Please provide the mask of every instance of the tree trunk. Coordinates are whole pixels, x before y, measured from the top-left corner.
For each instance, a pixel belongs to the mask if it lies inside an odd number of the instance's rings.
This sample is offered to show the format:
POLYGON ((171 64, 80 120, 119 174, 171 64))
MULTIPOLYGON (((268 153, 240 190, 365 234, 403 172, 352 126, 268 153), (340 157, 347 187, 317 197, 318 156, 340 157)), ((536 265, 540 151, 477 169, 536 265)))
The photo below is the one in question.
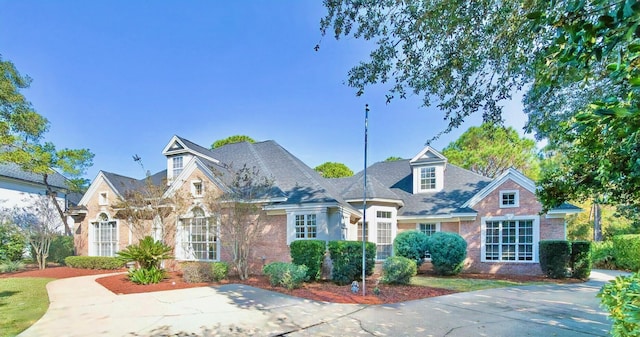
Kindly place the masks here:
POLYGON ((72 235, 72 232, 66 220, 66 216, 64 212, 57 201, 56 197, 56 193, 49 184, 48 181, 48 174, 44 173, 46 174, 43 174, 43 180, 46 187, 48 193, 47 193, 50 197, 64 225, 65 231, 65 235, 70 236, 72 235))
POLYGON ((594 199, 593 206, 594 222, 594 226, 593 230, 594 236, 593 238, 595 242, 599 242, 602 241, 602 237, 601 216, 601 208, 599 204, 594 199))

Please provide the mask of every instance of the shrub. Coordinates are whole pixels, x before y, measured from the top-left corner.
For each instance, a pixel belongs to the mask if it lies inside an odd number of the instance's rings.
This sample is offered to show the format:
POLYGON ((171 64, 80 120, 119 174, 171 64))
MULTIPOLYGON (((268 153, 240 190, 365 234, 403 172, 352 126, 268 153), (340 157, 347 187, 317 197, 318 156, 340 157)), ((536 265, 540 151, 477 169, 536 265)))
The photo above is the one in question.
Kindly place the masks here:
MULTIPOLYGON (((362 276, 362 242, 358 241, 329 241, 328 248, 333 265, 332 276, 332 280, 336 283, 342 285, 350 284, 353 280, 361 280, 362 276)), ((365 275, 368 276, 372 275, 375 264, 376 244, 367 241, 365 251, 366 249, 365 275)))
POLYGON ((307 276, 308 268, 303 265, 297 265, 292 263, 278 262, 274 262, 264 266, 263 269, 264 274, 268 276, 271 285, 284 287, 290 290, 300 287, 301 284, 307 280, 307 276))
POLYGON ((0 222, 0 261, 18 261, 22 259, 27 240, 16 225, 5 222, 0 222))
POLYGON ((621 268, 634 271, 640 271, 640 234, 627 234, 625 235, 618 235, 613 237, 613 252, 617 266, 621 268))
POLYGON ((211 262, 212 279, 217 282, 227 278, 229 269, 229 267, 228 263, 224 262, 213 262, 212 264, 211 262))
POLYGON ((129 270, 128 275, 129 279, 133 282, 137 284, 147 285, 150 284, 156 284, 163 280, 166 276, 166 272, 162 269, 155 266, 148 268, 141 268, 129 270))
POLYGON ((571 243, 571 255, 570 262, 572 273, 573 278, 583 279, 587 279, 590 275, 592 266, 591 257, 591 242, 587 241, 576 241, 571 243))
POLYGON ((613 241, 603 241, 601 242, 593 242, 591 246, 591 256, 592 264, 594 268, 603 269, 617 269, 614 254, 613 245, 613 241))
POLYGON ((615 279, 604 285, 597 296, 601 299, 601 305, 608 310, 613 321, 611 335, 617 337, 623 337, 640 336, 640 297, 640 273, 635 273, 629 276, 619 276, 615 279))
POLYGON ((68 256, 64 261, 67 266, 75 268, 90 269, 119 269, 123 267, 124 263, 120 259, 113 257, 89 256, 68 256))
POLYGON ((539 243, 539 254, 540 266, 544 274, 551 278, 560 279, 567 277, 567 271, 570 266, 571 250, 571 245, 569 241, 563 240, 541 240, 539 243))
POLYGON ((293 264, 304 265, 308 267, 308 273, 307 275, 309 280, 318 280, 321 275, 321 270, 325 252, 325 242, 321 240, 298 240, 292 242, 290 246, 290 252, 293 264))
POLYGON ((414 261, 415 261, 418 267, 423 263, 425 254, 426 254, 429 237, 420 231, 413 230, 399 233, 393 241, 393 246, 395 255, 405 257, 414 261))
POLYGON ((430 236, 428 241, 427 248, 430 253, 434 272, 440 275, 456 275, 462 270, 466 256, 466 251, 467 243, 459 234, 447 232, 437 232, 430 236))
POLYGON ((26 267, 22 261, 5 261, 1 263, 0 264, 0 273, 6 273, 18 271, 22 270, 26 267))
POLYGON ((168 259, 172 258, 171 254, 172 248, 160 241, 156 241, 150 236, 146 236, 137 244, 127 246, 124 250, 117 252, 118 257, 123 263, 132 262, 137 262, 141 269, 149 269, 153 267, 160 268, 160 264, 162 260, 168 259))
POLYGON ((189 262, 182 264, 181 269, 182 267, 183 280, 188 283, 192 283, 209 282, 213 279, 212 272, 212 268, 210 264, 205 262, 189 262))
POLYGON ((385 260, 382 267, 383 273, 382 282, 390 284, 409 284, 412 277, 417 274, 417 265, 414 260, 401 256, 392 256, 385 260))
POLYGON ((74 240, 72 236, 62 235, 57 235, 52 239, 51 244, 49 250, 49 254, 46 261, 62 264, 66 263, 65 262, 65 258, 74 255, 74 240))

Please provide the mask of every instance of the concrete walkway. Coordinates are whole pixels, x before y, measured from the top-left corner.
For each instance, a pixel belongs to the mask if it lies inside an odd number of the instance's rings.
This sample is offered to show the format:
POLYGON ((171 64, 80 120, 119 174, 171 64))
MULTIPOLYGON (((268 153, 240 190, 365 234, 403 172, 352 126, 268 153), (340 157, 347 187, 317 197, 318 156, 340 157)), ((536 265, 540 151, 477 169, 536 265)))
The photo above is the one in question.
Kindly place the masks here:
POLYGON ((115 295, 94 281, 99 275, 57 280, 47 284, 51 305, 42 319, 18 336, 231 336, 491 336, 607 336, 610 324, 595 295, 604 283, 620 273, 594 270, 588 282, 577 284, 531 286, 496 289, 450 295, 390 305, 378 305, 372 306, 326 303, 300 299, 244 285, 227 285, 215 288, 206 287, 127 295, 115 295))

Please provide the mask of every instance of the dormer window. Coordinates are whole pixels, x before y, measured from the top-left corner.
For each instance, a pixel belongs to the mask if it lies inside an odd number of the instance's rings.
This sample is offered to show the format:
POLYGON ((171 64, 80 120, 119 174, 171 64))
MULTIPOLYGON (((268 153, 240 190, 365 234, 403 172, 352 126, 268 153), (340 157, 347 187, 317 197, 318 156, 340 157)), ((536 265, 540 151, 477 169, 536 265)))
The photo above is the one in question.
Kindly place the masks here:
POLYGON ((420 170, 420 189, 424 191, 425 190, 431 190, 436 189, 436 168, 434 167, 422 167, 420 170))
POLYGON ((510 208, 519 207, 519 192, 516 190, 509 190, 505 191, 500 191, 500 207, 503 208, 510 208))
POLYGON ((176 177, 182 172, 183 168, 183 157, 181 156, 177 156, 172 158, 172 163, 173 163, 172 167, 173 171, 173 175, 174 179, 176 177))

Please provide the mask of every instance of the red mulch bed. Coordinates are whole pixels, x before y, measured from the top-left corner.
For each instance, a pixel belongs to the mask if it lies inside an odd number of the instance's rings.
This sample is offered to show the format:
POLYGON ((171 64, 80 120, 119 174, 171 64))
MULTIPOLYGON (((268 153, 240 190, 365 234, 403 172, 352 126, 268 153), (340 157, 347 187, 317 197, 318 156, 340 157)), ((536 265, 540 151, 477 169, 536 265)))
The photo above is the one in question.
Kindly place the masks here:
MULTIPOLYGON (((169 277, 158 284, 146 285, 138 285, 129 281, 126 274, 121 274, 99 278, 95 281, 116 294, 128 294, 209 286, 216 287, 223 284, 236 283, 244 284, 297 297, 320 301, 339 303, 378 304, 394 303, 450 294, 455 292, 444 289, 405 285, 390 285, 378 284, 379 294, 374 293, 376 282, 373 278, 367 281, 367 295, 363 297, 361 291, 356 294, 351 293, 350 285, 339 286, 331 282, 325 281, 304 284, 301 288, 290 291, 279 287, 271 287, 266 276, 254 276, 247 280, 241 280, 232 278, 219 283, 187 283, 183 281, 180 273, 169 273, 169 277)), ((39 277, 62 278, 119 272, 125 272, 125 270, 93 270, 64 267, 50 267, 44 270, 33 269, 21 272, 0 274, 0 278, 13 277, 39 277)), ((547 278, 539 276, 472 274, 463 274, 467 278, 498 279, 517 281, 552 281, 547 278)), ((566 279, 561 282, 580 282, 582 281, 566 279)), ((551 280, 555 283, 560 280, 551 280)), ((427 270, 426 275, 431 274, 427 270)))

